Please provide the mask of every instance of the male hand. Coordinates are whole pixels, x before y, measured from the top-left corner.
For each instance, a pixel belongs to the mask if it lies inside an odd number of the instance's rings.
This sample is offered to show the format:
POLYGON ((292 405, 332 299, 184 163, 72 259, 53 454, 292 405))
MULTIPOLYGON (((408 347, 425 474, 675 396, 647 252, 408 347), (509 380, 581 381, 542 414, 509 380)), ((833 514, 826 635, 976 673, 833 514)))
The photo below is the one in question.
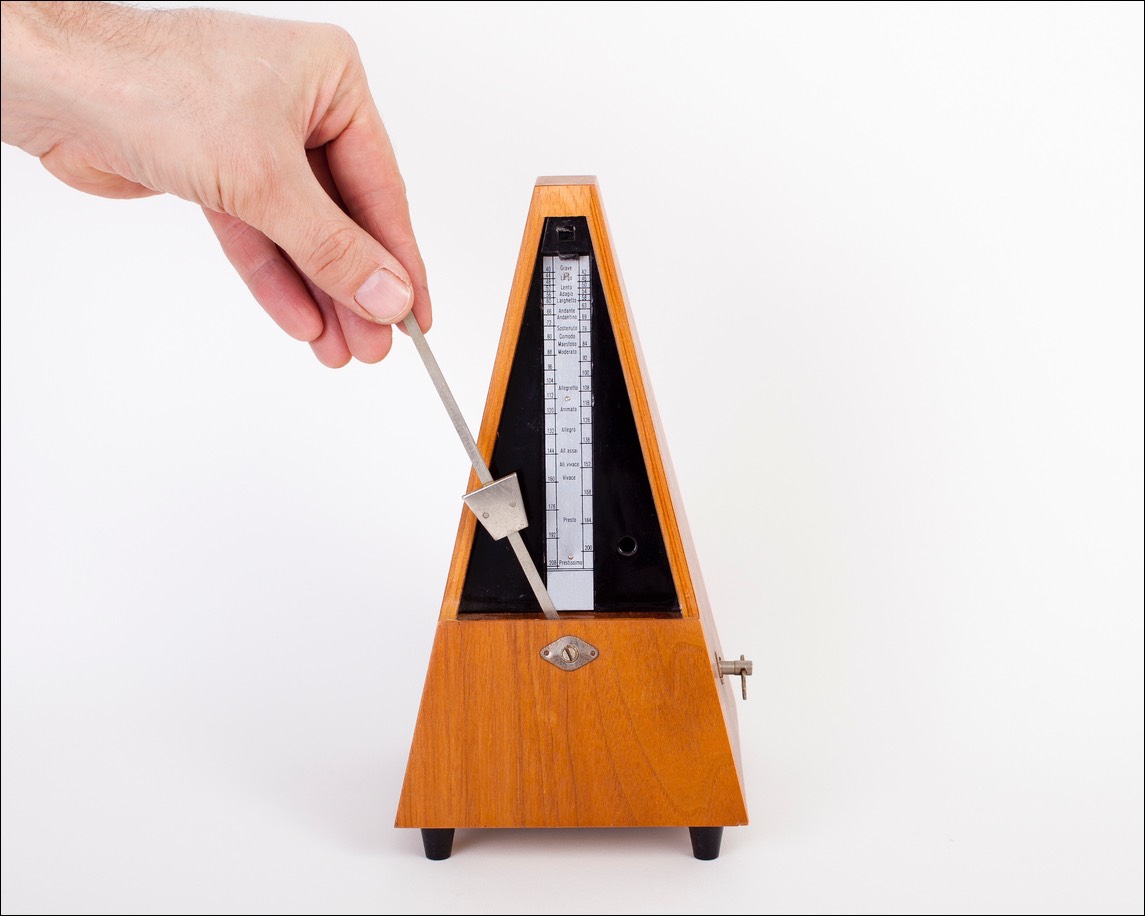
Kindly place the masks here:
POLYGON ((146 11, 103 3, 3 3, 3 139, 37 156, 54 176, 81 191, 120 199, 168 192, 201 205, 227 256, 264 310, 292 337, 308 342, 325 366, 342 366, 352 357, 371 363, 382 359, 391 348, 391 325, 413 310, 423 331, 430 326, 431 310, 423 263, 411 227, 404 184, 352 38, 338 27, 265 19, 205 9, 146 11))

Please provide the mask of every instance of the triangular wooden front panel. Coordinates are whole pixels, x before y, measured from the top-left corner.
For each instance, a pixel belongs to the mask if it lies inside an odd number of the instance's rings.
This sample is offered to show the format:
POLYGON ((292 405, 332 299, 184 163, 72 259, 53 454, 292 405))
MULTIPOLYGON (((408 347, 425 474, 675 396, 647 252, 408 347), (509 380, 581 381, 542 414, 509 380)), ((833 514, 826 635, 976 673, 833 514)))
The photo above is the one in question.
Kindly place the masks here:
MULTIPOLYGON (((674 604, 652 613, 644 607, 562 615, 561 620, 544 620, 531 602, 503 614, 467 613, 461 599, 474 546, 476 519, 463 510, 397 817, 397 826, 428 828, 554 826, 719 826, 746 823, 732 685, 717 676, 718 642, 658 426, 595 178, 539 179, 533 195, 477 444, 488 461, 493 454, 536 269, 543 226, 548 218, 583 217, 587 222, 604 301, 674 591, 674 604), (541 647, 564 635, 576 635, 599 649, 599 657, 576 671, 563 671, 540 657, 541 647)), ((520 472, 518 467, 495 467, 497 474, 520 472)))
POLYGON ((733 826, 747 821, 734 738, 722 713, 712 656, 698 619, 599 618, 578 620, 494 619, 439 622, 395 826, 424 828, 513 827, 733 826), (571 632, 597 648, 601 657, 577 671, 562 671, 540 657, 540 648, 571 632))
MULTIPOLYGON (((680 603, 623 368, 586 217, 551 217, 544 220, 541 243, 520 324, 512 364, 505 376, 503 405, 489 465, 495 478, 515 472, 530 523, 520 534, 560 608, 601 613, 679 613, 680 603), (571 557, 574 568, 590 560, 591 596, 584 578, 575 604, 554 579, 552 566, 564 559, 558 550, 559 488, 574 499, 576 520, 591 519, 591 527, 572 526, 576 537, 567 547, 589 552, 571 557), (576 301, 555 302, 557 264, 568 264, 566 292, 572 292, 571 276, 577 275, 576 301)), ((508 540, 495 541, 481 525, 475 528, 457 613, 534 613, 538 606, 508 540)))
MULTIPOLYGON (((542 230, 547 217, 583 217, 587 220, 607 314, 644 459, 645 478, 649 481, 676 593, 675 606, 684 617, 697 617, 700 611, 693 576, 670 483, 661 450, 656 419, 646 386, 639 352, 595 179, 542 179, 535 186, 477 443, 487 459, 493 456, 519 340, 534 281, 542 230)), ((470 512, 463 510, 439 619, 457 619, 475 537, 476 521, 470 512)), ((522 472, 518 467, 496 468, 499 473, 522 472)), ((475 473, 470 480, 470 491, 479 485, 475 473)), ((510 556, 506 545, 496 545, 501 551, 510 556)), ((522 576, 521 595, 528 595, 522 576)), ((528 597, 526 607, 536 607, 528 597)), ((541 523, 533 518, 533 529, 541 523)))

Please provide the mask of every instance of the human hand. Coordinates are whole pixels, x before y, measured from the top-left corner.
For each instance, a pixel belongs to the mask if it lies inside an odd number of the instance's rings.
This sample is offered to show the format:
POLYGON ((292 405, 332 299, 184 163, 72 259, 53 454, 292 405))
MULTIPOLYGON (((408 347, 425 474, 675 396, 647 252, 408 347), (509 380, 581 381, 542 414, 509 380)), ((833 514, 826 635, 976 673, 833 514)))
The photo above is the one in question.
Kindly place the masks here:
POLYGON ((431 310, 424 267, 410 222, 404 184, 353 41, 338 27, 273 20, 206 9, 147 11, 103 3, 3 3, 3 139, 37 156, 53 175, 78 190, 116 199, 170 193, 201 205, 229 260, 267 313, 292 337, 308 342, 324 365, 341 367, 353 357, 368 363, 383 359, 392 344, 391 325, 412 309, 423 331, 430 326, 431 310))

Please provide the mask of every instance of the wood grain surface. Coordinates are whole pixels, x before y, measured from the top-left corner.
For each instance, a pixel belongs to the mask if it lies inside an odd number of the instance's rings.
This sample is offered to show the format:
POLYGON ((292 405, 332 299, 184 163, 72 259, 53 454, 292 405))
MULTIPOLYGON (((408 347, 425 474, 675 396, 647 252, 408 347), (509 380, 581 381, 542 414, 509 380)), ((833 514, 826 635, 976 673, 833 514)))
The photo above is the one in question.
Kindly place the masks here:
POLYGON ((744 824, 747 818, 737 764, 718 699, 714 662, 697 619, 598 618, 567 621, 537 619, 443 621, 439 623, 396 821, 398 827, 712 826, 744 824), (563 671, 541 657, 541 649, 562 635, 576 635, 598 649, 600 657, 576 671, 563 671))

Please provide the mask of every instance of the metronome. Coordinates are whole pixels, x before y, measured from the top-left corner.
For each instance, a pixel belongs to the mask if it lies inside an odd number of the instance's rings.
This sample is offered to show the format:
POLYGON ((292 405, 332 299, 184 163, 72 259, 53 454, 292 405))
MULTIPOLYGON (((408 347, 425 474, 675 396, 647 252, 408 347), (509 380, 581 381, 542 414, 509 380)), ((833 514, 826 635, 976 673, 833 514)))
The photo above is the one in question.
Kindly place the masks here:
POLYGON ((595 178, 540 178, 535 185, 477 443, 473 439, 412 315, 405 322, 474 464, 449 571, 395 825, 420 828, 428 859, 449 858, 456 828, 688 826, 696 858, 717 858, 724 826, 746 824, 732 677, 741 676, 744 698, 751 661, 723 658, 643 369, 595 178))

